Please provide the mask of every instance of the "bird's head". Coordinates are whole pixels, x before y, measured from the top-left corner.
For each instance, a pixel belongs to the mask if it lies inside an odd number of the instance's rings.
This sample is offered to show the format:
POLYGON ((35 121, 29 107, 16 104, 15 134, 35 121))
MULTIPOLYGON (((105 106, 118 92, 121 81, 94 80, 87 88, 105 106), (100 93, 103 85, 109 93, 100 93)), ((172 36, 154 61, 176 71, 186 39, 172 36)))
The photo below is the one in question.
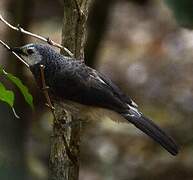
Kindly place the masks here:
POLYGON ((44 64, 43 60, 46 59, 48 59, 49 55, 50 54, 54 51, 50 46, 41 44, 28 44, 21 47, 12 48, 11 50, 17 54, 22 57, 22 58, 29 66, 33 66, 39 63, 40 63, 44 64))

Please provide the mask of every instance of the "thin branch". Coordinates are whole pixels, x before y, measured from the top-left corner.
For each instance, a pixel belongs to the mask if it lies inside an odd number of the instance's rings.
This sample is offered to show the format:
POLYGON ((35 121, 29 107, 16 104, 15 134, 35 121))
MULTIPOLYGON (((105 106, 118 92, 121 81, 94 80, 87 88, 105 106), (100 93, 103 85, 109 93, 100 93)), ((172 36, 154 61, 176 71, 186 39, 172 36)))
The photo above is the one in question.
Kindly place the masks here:
POLYGON ((71 57, 73 57, 73 53, 65 47, 64 47, 61 45, 55 42, 49 38, 46 38, 42 36, 35 34, 25 30, 21 27, 18 25, 17 27, 12 25, 9 23, 3 18, 1 14, 0 15, 0 21, 1 21, 10 28, 21 33, 28 35, 43 41, 46 42, 51 45, 61 49, 68 53, 71 57))
POLYGON ((44 72, 45 66, 44 65, 40 65, 41 80, 42 84, 42 89, 47 102, 47 104, 46 105, 50 108, 53 115, 55 121, 56 121, 55 110, 54 106, 53 106, 49 95, 48 92, 49 87, 46 85, 44 72))
POLYGON ((17 57, 23 64, 29 68, 29 65, 18 55, 14 52, 12 50, 6 43, 1 40, 0 39, 0 44, 2 44, 6 49, 17 57))

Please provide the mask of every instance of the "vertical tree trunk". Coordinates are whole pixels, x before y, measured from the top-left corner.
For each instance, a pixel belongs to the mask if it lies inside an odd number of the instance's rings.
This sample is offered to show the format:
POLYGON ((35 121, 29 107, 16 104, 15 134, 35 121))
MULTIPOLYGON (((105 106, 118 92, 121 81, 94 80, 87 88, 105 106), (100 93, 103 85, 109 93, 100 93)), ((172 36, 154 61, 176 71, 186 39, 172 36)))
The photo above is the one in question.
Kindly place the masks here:
MULTIPOLYGON (((79 172, 79 148, 80 140, 81 124, 78 111, 74 106, 69 104, 67 105, 59 100, 54 102, 55 107, 56 119, 53 126, 53 134, 51 140, 50 168, 49 179, 52 180, 78 180, 79 172)), ((62 44, 64 45, 74 53, 75 58, 80 59, 84 59, 84 48, 86 32, 86 21, 88 14, 88 10, 89 0, 64 0, 64 16, 63 23, 62 40, 62 44)))
POLYGON ((109 16, 112 12, 111 13, 112 7, 118 1, 116 0, 95 0, 92 4, 89 11, 88 26, 88 34, 86 43, 85 47, 85 58, 86 64, 92 67, 96 65, 97 54, 101 43, 106 34, 107 29, 109 22, 109 16), (100 12, 99 10, 100 8, 100 12))

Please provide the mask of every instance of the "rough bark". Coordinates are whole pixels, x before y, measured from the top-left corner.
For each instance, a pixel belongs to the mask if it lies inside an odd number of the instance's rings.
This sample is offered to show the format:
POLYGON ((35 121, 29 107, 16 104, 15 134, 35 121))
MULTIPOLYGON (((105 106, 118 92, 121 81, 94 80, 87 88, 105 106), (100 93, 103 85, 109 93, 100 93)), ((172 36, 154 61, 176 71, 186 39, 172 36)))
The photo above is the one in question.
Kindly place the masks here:
POLYGON ((84 58, 84 48, 86 33, 86 22, 88 14, 88 5, 91 3, 88 3, 92 0, 64 0, 64 14, 63 23, 62 40, 62 44, 64 45, 73 52, 75 57, 78 59, 84 58))
MULTIPOLYGON (((50 168, 49 179, 52 180, 77 180, 79 175, 79 150, 81 127, 81 122, 78 111, 73 105, 67 105, 63 102, 58 100, 54 102, 55 107, 56 119, 53 125, 53 134, 51 140, 50 168)), ((62 40, 62 44, 66 46, 74 55, 78 59, 84 59, 84 48, 86 32, 86 22, 88 11, 89 0, 64 0, 64 16, 63 23, 62 40)))

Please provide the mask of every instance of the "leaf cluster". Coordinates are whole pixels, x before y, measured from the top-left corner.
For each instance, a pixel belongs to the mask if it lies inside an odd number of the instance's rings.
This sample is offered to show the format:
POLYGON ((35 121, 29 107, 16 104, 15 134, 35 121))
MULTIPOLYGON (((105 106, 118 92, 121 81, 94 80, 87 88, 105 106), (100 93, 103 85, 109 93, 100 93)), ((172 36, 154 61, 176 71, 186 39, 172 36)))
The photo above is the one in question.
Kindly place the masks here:
MULTIPOLYGON (((2 76, 4 77, 17 87, 23 96, 26 102, 32 109, 34 108, 33 101, 33 97, 26 86, 25 86, 19 78, 10 73, 6 72, 2 66, 0 66, 0 76, 2 76)), ((15 112, 14 109, 15 94, 14 93, 12 90, 8 90, 1 81, 0 83, 0 101, 2 101, 8 104, 13 110, 13 112, 15 112)), ((16 116, 16 117, 18 116, 14 113, 16 116)))

